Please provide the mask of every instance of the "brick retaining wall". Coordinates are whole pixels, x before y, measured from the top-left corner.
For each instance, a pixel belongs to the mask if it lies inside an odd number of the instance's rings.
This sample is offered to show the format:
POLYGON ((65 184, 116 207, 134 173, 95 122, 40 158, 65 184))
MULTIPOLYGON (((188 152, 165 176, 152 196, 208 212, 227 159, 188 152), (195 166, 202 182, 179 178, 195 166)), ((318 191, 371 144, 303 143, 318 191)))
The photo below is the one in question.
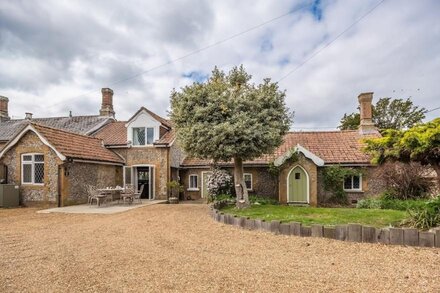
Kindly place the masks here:
POLYGON ((428 231, 422 231, 412 228, 378 228, 356 224, 329 226, 325 226, 318 224, 314 224, 310 226, 304 226, 298 222, 283 223, 275 220, 268 222, 258 219, 252 219, 245 217, 240 217, 229 214, 225 214, 219 210, 227 204, 223 202, 219 202, 211 206, 210 213, 211 217, 215 220, 222 223, 236 226, 244 229, 265 231, 283 235, 289 235, 305 237, 321 237, 343 241, 371 243, 378 243, 394 245, 416 246, 423 247, 440 247, 440 228, 432 232, 428 231))

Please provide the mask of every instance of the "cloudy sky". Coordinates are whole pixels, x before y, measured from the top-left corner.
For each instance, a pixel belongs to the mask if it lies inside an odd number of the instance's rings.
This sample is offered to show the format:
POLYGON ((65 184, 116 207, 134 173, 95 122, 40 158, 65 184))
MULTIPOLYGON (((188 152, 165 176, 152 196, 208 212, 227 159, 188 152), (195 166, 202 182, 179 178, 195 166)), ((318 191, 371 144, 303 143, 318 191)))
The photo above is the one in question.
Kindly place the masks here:
MULTIPOLYGON (((1 0, 0 5, 0 95, 10 97, 9 110, 13 118, 23 118, 25 112, 33 112, 35 117, 50 116, 65 116, 70 109, 75 114, 97 114, 100 107, 102 87, 110 87, 115 91, 114 102, 118 120, 128 119, 139 107, 144 106, 166 117, 170 92, 194 81, 205 79, 215 65, 227 71, 234 65, 243 64, 257 83, 267 76, 276 81, 291 73, 279 82, 280 88, 286 90, 288 107, 296 112, 293 130, 337 127, 340 118, 344 113, 356 111, 358 93, 374 90, 374 97, 412 98, 415 103, 428 109, 440 107, 440 1, 387 0, 371 11, 382 0, 262 1, 205 1, 187 0, 165 1, 33 1, 1 0)), ((440 114, 438 110, 428 114, 428 120, 440 114)))

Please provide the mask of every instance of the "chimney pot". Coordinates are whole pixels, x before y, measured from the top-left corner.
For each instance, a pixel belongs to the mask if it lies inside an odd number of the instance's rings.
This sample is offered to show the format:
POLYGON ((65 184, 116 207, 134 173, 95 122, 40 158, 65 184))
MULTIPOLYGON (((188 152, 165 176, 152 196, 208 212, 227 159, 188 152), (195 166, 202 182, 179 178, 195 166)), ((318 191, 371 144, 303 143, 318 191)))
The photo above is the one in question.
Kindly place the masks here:
POLYGON ((32 120, 32 118, 33 114, 29 112, 26 112, 25 115, 25 119, 28 120, 32 120))
POLYGON ((115 117, 115 112, 113 108, 113 90, 109 88, 103 88, 101 89, 102 97, 102 103, 100 111, 100 115, 103 116, 115 117))
POLYGON ((373 92, 368 92, 364 93, 361 93, 358 97, 359 104, 360 108, 360 118, 359 133, 363 135, 373 134, 377 134, 378 132, 377 128, 375 126, 372 120, 372 106, 373 92))
POLYGON ((8 104, 9 100, 8 98, 4 96, 0 96, 0 121, 3 121, 10 120, 10 118, 8 112, 8 104))

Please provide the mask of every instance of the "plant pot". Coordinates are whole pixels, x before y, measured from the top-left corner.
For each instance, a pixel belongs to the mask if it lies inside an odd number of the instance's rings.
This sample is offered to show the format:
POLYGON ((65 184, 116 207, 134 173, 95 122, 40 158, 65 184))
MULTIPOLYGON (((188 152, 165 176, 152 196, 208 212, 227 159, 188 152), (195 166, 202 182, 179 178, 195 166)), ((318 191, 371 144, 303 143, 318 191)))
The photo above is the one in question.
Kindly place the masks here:
POLYGON ((179 199, 176 197, 170 197, 169 199, 169 203, 172 204, 178 204, 179 203, 179 199))

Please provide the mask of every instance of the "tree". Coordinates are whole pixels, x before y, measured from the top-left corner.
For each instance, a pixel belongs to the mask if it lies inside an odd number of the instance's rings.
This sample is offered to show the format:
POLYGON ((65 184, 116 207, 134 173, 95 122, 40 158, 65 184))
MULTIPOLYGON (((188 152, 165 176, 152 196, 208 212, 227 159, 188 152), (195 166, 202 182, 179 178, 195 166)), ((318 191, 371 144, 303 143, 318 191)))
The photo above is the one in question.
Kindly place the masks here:
POLYGON ((412 161, 431 166, 437 174, 437 178, 438 186, 440 186, 440 118, 437 118, 432 121, 424 124, 417 125, 407 130, 385 130, 382 137, 365 140, 366 144, 365 151, 373 156, 373 163, 381 164, 387 161, 399 161, 407 163, 412 161))
POLYGON ((291 116, 285 104, 285 92, 279 90, 277 83, 272 83, 269 79, 265 79, 258 86, 250 82, 251 77, 241 65, 240 67, 234 67, 227 75, 216 67, 207 81, 202 83, 197 82, 183 88, 179 92, 173 91, 171 97, 171 110, 170 117, 174 124, 179 142, 185 152, 192 156, 204 159, 211 159, 215 162, 234 160, 234 180, 238 206, 249 206, 249 200, 247 191, 243 176, 243 161, 252 159, 271 152, 282 143, 283 136, 288 131, 291 121, 291 116))
MULTIPOLYGON (((392 99, 388 97, 379 99, 375 106, 374 105, 372 111, 373 117, 373 121, 378 128, 382 130, 385 129, 402 129, 409 128, 419 123, 421 123, 425 116, 426 109, 422 107, 414 106, 412 101, 409 98, 405 100, 401 99, 392 99)), ((353 130, 357 129, 360 123, 360 113, 352 113, 350 114, 344 114, 343 118, 341 119, 339 129, 344 130, 353 130)))

